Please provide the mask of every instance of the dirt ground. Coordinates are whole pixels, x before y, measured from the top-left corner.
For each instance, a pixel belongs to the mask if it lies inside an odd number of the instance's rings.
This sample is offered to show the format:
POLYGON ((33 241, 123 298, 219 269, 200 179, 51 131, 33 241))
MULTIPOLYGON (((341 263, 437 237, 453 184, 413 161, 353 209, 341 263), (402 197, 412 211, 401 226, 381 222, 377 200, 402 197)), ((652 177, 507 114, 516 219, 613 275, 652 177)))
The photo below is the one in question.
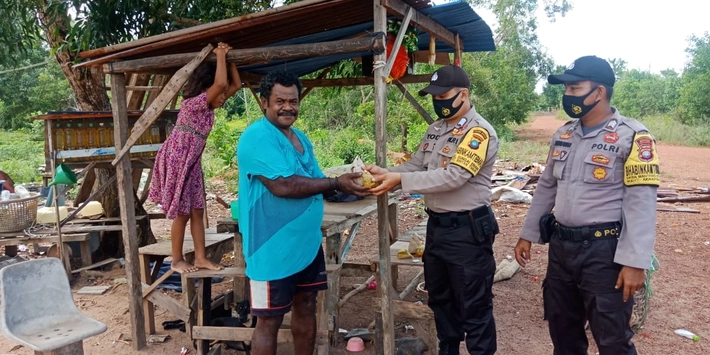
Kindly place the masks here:
MULTIPOLYGON (((710 269, 710 203, 679 203, 675 205, 696 209, 701 213, 658 212, 656 254, 660 262, 660 271, 654 275, 652 287, 654 292, 647 321, 634 339, 640 354, 710 354, 710 314, 706 309, 710 288, 706 279, 710 269), (695 343, 672 333, 677 328, 689 329, 702 337, 701 342, 695 343)), ((541 282, 545 274, 547 254, 547 247, 534 245, 532 263, 510 280, 494 284, 494 310, 497 326, 499 354, 514 354, 537 355, 550 354, 552 349, 546 323, 542 318, 541 282)), ((86 285, 114 285, 110 291, 100 296, 75 296, 76 303, 85 314, 107 324, 108 331, 84 341, 85 353, 89 355, 113 354, 117 355, 146 353, 178 355, 182 346, 194 353, 191 342, 184 333, 177 330, 163 330, 160 323, 175 318, 161 309, 156 309, 156 326, 158 334, 169 334, 171 338, 162 344, 152 344, 143 352, 132 351, 130 343, 118 340, 121 334, 130 334, 130 325, 126 285, 112 283, 115 278, 125 277, 124 270, 119 268, 103 272, 103 277, 92 278, 84 275, 72 282, 74 292, 86 285)), ((689 148, 661 144, 658 148, 661 161, 662 177, 661 188, 693 188, 710 186, 710 166, 706 158, 710 153, 710 148, 689 148)), ((495 203, 494 207, 501 229, 494 246, 496 261, 512 254, 528 206, 495 203)), ((339 327, 345 329, 364 328, 374 319, 373 300, 377 291, 365 291, 350 299, 341 310, 339 327)), ((377 222, 374 217, 364 221, 350 251, 347 262, 368 262, 377 252, 377 222)), ((518 132, 522 139, 548 142, 554 130, 565 122, 542 115, 518 132)), ((400 232, 404 232, 421 222, 421 209, 415 200, 400 201, 400 232)), ((0 338, 0 354, 32 354, 30 350, 18 346, 4 338, 0 338)), ((398 290, 402 290, 419 268, 400 268, 398 290)), ((228 216, 227 210, 215 203, 209 203, 210 221, 228 216)), ((164 221, 154 221, 153 229, 158 239, 164 239, 169 232, 169 225, 164 221)), ((342 278, 340 292, 341 296, 352 290, 354 284, 363 283, 364 279, 342 278)), ((410 301, 426 300, 426 294, 415 291, 406 299, 410 301)), ((338 346, 331 349, 331 354, 346 354, 345 343, 341 340, 338 346)), ((214 286, 215 292, 228 289, 230 283, 226 280, 214 286)), ((411 336, 411 331, 403 333, 404 320, 398 320, 399 336, 411 336)), ((279 354, 292 354, 293 350, 283 345, 279 354)), ((374 354, 374 345, 368 344, 364 354, 374 354)), ((591 340, 590 355, 597 351, 591 340)), ((222 354, 240 354, 224 350, 222 354)))

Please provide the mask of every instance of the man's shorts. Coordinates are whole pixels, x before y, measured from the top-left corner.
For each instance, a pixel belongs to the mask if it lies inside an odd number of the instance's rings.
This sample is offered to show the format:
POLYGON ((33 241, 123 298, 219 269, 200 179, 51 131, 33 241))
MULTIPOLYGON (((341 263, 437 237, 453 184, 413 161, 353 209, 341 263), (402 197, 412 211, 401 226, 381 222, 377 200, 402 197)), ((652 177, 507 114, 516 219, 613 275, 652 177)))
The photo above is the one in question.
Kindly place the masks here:
POLYGON ((250 280, 251 308, 251 315, 256 317, 263 316, 280 316, 290 312, 295 294, 305 292, 316 292, 327 289, 327 277, 324 254, 322 247, 321 247, 312 263, 303 270, 295 274, 279 280, 269 281, 256 281, 250 280))

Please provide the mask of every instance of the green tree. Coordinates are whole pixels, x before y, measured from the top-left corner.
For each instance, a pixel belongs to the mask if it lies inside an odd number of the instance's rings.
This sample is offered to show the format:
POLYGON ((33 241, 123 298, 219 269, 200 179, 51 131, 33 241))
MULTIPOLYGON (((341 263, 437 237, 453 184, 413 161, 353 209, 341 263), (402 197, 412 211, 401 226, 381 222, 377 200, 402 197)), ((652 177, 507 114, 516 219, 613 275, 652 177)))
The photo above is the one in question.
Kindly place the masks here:
POLYGON ((65 110, 75 105, 72 91, 63 75, 59 66, 50 56, 47 51, 39 47, 27 52, 24 58, 18 59, 14 65, 0 65, 0 102, 4 102, 0 110, 0 129, 16 129, 30 126, 29 117, 38 112, 65 110))
POLYGON ((680 95, 678 102, 679 115, 682 122, 690 124, 710 123, 710 93, 710 34, 706 33, 702 36, 693 36, 689 39, 690 44, 686 51, 690 59, 684 70, 681 81, 680 95))
MULTIPOLYGON (((564 91, 564 85, 551 85, 545 82, 541 96, 541 105, 543 110, 552 111, 561 108, 561 101, 564 91)), ((547 75, 561 73, 567 68, 562 65, 557 65, 552 72, 547 75)))
MULTIPOLYGON (((94 1, 86 0, 64 1, 32 0, 5 0, 0 3, 0 16, 3 20, 0 29, 0 63, 15 63, 35 47, 45 44, 49 47, 75 94, 76 104, 81 111, 106 110, 110 107, 103 74, 100 70, 88 68, 73 69, 71 64, 77 60, 77 52, 136 39, 208 22, 266 9, 272 6, 272 0, 246 0, 242 1, 222 0, 116 0, 94 1)), ((284 3, 296 2, 288 0, 284 3)))

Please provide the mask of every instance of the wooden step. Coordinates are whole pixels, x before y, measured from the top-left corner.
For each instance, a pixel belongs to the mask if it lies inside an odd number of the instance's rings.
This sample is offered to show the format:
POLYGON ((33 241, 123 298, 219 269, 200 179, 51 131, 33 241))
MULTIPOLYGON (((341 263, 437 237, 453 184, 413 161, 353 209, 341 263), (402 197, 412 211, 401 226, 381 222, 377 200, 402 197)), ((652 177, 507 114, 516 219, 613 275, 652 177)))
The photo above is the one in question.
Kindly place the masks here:
MULTIPOLYGON (((192 326, 192 338, 195 340, 211 340, 234 341, 251 341, 254 328, 217 327, 213 326, 192 326)), ((277 337, 277 343, 293 343, 293 338, 292 333, 290 329, 279 329, 277 337)), ((316 334, 316 345, 327 344, 328 340, 328 332, 323 330, 318 330, 316 334)))
POLYGON ((223 277, 245 277, 245 269, 237 267, 229 267, 222 270, 208 270, 202 269, 194 272, 182 274, 185 278, 191 279, 200 278, 223 277))

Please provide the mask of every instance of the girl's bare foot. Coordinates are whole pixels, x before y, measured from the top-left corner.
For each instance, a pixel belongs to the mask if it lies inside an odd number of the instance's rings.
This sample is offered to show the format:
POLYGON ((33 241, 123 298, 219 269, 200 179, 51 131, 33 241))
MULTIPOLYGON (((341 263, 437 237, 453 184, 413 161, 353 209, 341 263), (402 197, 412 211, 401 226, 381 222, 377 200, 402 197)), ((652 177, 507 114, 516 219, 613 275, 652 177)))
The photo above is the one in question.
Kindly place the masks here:
POLYGON ((176 272, 181 273, 189 273, 193 272, 198 271, 198 267, 192 265, 184 260, 176 260, 178 261, 173 261, 171 264, 171 269, 176 272))
POLYGON ((222 265, 216 264, 207 259, 197 259, 196 257, 195 262, 195 267, 196 267, 200 269, 217 270, 221 270, 225 268, 222 265))

